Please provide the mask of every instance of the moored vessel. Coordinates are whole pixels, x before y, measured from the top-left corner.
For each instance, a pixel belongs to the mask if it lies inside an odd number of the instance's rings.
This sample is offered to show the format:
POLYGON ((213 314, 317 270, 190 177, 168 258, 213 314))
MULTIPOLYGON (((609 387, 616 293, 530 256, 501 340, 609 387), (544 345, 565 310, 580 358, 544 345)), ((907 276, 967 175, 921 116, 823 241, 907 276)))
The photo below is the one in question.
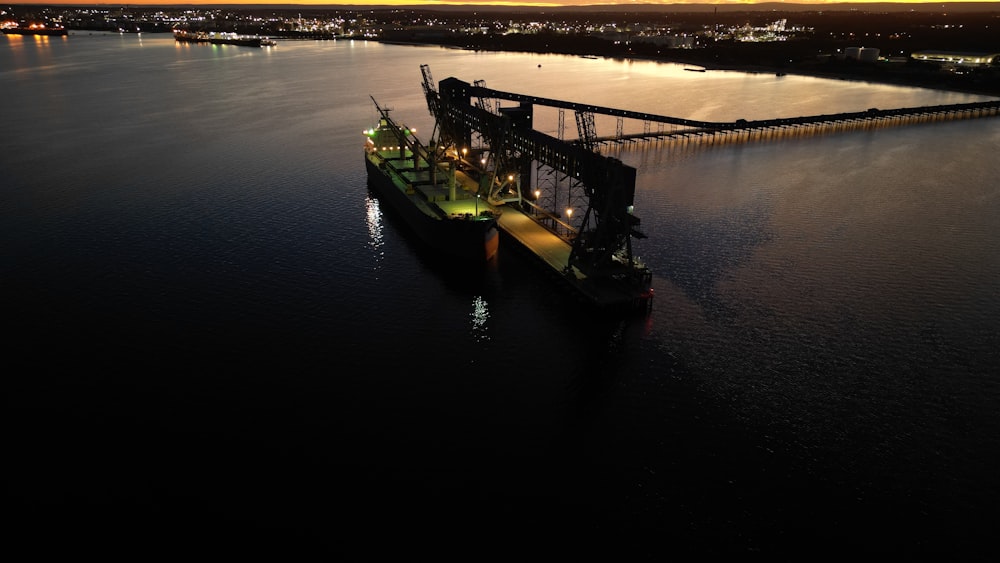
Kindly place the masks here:
MULTIPOLYGON (((232 45, 254 47, 260 47, 265 45, 265 39, 257 36, 243 36, 232 33, 200 32, 195 32, 179 30, 174 30, 174 39, 179 42, 202 43, 206 43, 218 45, 232 45)), ((272 46, 276 43, 268 39, 267 46, 272 46)))
POLYGON ((397 212, 420 239, 436 252, 446 257, 477 262, 487 262, 496 255, 499 245, 499 234, 497 220, 500 210, 478 195, 478 184, 460 171, 457 157, 447 157, 421 144, 412 130, 395 122, 389 115, 389 110, 376 104, 380 116, 377 126, 365 131, 365 156, 369 187, 381 201, 397 212))
POLYGON ((58 27, 50 27, 34 26, 35 25, 27 27, 13 27, 3 28, 2 30, 4 34, 15 35, 28 35, 51 36, 66 36, 68 33, 66 28, 58 27))

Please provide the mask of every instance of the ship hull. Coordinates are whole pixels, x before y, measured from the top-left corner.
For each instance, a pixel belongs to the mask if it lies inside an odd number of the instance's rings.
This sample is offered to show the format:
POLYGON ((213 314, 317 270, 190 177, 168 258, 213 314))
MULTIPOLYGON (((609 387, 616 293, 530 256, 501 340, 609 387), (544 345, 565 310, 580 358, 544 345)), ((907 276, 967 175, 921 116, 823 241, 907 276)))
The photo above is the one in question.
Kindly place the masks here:
POLYGON ((261 39, 257 38, 222 39, 218 38, 213 38, 209 42, 214 45, 231 45, 251 47, 261 47, 261 39))
POLYGON ((3 30, 3 34, 14 35, 25 35, 48 36, 65 36, 68 34, 66 28, 48 28, 40 29, 18 28, 8 28, 3 30))
POLYGON ((464 220, 433 217, 421 210, 411 198, 415 197, 404 192, 393 180, 390 173, 380 168, 371 155, 366 154, 365 159, 368 177, 368 186, 384 204, 388 205, 397 215, 401 217, 415 235, 428 247, 441 255, 470 262, 487 262, 497 254, 499 243, 499 233, 495 219, 481 220, 464 220))
POLYGON ((206 34, 198 33, 175 32, 175 40, 179 42, 194 43, 205 43, 215 45, 229 45, 253 47, 261 47, 263 44, 263 39, 258 37, 238 37, 210 36, 206 34))

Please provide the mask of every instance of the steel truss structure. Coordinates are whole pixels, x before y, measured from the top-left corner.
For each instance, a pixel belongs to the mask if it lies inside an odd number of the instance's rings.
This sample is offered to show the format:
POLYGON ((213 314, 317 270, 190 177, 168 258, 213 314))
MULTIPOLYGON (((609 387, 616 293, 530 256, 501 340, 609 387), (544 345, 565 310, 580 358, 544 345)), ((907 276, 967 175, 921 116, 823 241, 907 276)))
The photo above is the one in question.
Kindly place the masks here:
MULTIPOLYGON (((586 134, 584 141, 569 142, 541 133, 532 127, 534 98, 490 89, 479 80, 472 84, 450 77, 435 85, 427 66, 422 64, 423 88, 429 110, 435 119, 436 150, 460 155, 466 166, 474 167, 480 177, 480 194, 494 203, 514 203, 534 209, 532 215, 537 221, 571 243, 572 250, 565 271, 569 272, 574 268, 589 278, 598 280, 606 278, 618 280, 638 275, 649 276, 648 270, 637 268, 632 253, 632 238, 646 238, 638 228, 640 221, 633 213, 636 170, 617 159, 600 155, 587 140, 593 137, 593 116, 584 108, 577 109, 577 124, 586 134), (518 103, 502 108, 504 100, 518 103), (560 201, 566 201, 565 212, 559 208, 560 201)), ((571 102, 559 102, 558 108, 571 106, 571 102)))

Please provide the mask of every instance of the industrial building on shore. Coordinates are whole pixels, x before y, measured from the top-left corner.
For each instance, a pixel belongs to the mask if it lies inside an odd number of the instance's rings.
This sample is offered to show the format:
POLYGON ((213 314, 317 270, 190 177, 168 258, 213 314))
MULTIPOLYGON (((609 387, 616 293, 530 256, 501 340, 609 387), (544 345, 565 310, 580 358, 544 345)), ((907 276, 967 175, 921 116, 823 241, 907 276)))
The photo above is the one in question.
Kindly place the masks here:
POLYGON ((1000 52, 994 53, 949 51, 939 51, 925 50, 913 52, 910 57, 915 60, 922 61, 939 63, 946 66, 963 67, 977 67, 1000 66, 1000 52))

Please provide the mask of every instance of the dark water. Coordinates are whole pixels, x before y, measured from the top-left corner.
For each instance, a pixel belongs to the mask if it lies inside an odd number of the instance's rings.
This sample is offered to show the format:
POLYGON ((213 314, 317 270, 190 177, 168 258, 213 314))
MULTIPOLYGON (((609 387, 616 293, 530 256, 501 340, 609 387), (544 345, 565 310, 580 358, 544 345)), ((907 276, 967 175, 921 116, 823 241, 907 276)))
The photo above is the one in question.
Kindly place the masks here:
MULTIPOLYGON (((12 536, 37 553, 271 555, 367 558, 595 555, 631 559, 732 552, 775 555, 988 553, 996 529, 1000 327, 999 120, 987 119, 790 138, 745 145, 652 144, 614 151, 639 170, 636 212, 649 236, 636 247, 655 273, 656 302, 647 318, 598 319, 566 298, 516 254, 502 251, 494 264, 470 271, 437 261, 409 240, 402 225, 366 189, 360 134, 377 117, 368 94, 429 136, 432 124, 420 90, 420 64, 428 63, 437 78, 483 79, 498 89, 700 119, 748 119, 974 101, 974 96, 840 81, 732 73, 686 73, 671 65, 340 42, 283 42, 274 50, 175 44, 170 37, 101 35, 48 39, 5 37, 0 49, 4 134, 0 139, 0 262, 7 326, 7 504, 16 521, 12 536)), ((555 116, 541 114, 539 127, 555 132, 555 116)))

